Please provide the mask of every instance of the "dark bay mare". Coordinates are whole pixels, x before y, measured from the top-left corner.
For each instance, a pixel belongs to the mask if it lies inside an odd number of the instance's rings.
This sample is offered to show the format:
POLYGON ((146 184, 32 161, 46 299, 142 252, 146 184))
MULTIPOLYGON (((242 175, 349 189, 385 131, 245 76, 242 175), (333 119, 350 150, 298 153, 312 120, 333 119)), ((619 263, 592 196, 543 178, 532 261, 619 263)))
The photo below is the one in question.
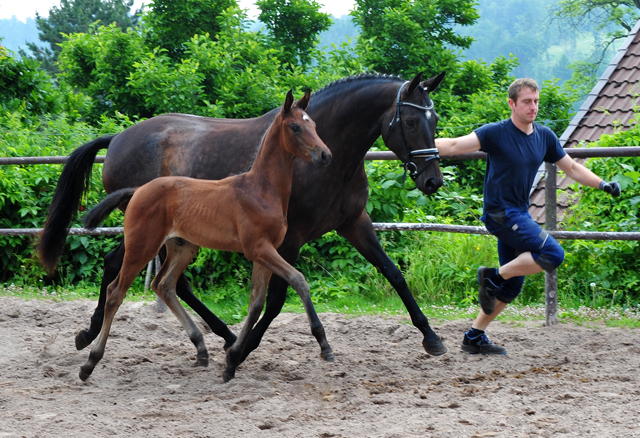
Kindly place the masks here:
MULTIPOLYGON (((445 76, 441 74, 422 82, 420 73, 410 81, 384 75, 362 75, 340 79, 312 95, 307 112, 317 125, 317 133, 333 153, 332 165, 322 171, 299 159, 294 165, 293 183, 288 215, 288 232, 278 251, 287 262, 293 265, 305 243, 333 230, 343 236, 384 275, 398 293, 409 312, 412 322, 423 334, 423 346, 428 353, 438 355, 447 351, 416 302, 401 272, 381 247, 366 210, 369 188, 363 158, 379 136, 410 172, 418 189, 431 195, 443 184, 434 137, 438 118, 430 96, 445 76)), ((103 184, 108 194, 123 188, 138 187, 157 177, 172 175, 208 179, 221 179, 231 174, 244 172, 251 167, 263 134, 281 109, 277 108, 259 118, 239 120, 206 118, 179 114, 160 115, 139 123, 114 136, 105 136, 81 146, 72 153, 64 167, 56 188, 38 248, 43 265, 52 272, 63 249, 68 228, 79 207, 82 195, 88 184, 94 159, 100 149, 108 148, 103 171, 103 184)), ((100 298, 89 328, 76 335, 76 348, 83 349, 96 338, 102 326, 106 287, 116 278, 122 264, 124 248, 122 243, 105 256, 100 298)), ((268 326, 281 310, 286 298, 287 282, 274 275, 270 281, 265 312, 252 331, 242 358, 258 346, 268 326)), ((177 284, 177 295, 197 312, 218 336, 225 338, 225 350, 235 342, 236 336, 194 294, 182 275, 177 284)))
POLYGON ((287 213, 293 179, 294 158, 298 157, 322 169, 331 162, 331 152, 318 136, 313 122, 305 112, 310 96, 310 91, 295 104, 290 90, 284 104, 265 134, 253 165, 248 172, 218 180, 207 180, 173 176, 157 178, 138 188, 125 188, 113 192, 85 216, 84 223, 87 228, 95 228, 115 209, 126 204, 124 223, 124 260, 116 279, 108 286, 102 329, 85 365, 81 367, 80 378, 86 381, 103 355, 113 319, 128 290, 138 274, 159 252, 164 245, 167 257, 151 286, 179 320, 197 349, 197 364, 208 366, 208 354, 202 334, 178 300, 176 294, 176 282, 201 247, 243 253, 253 264, 250 301, 245 324, 237 340, 228 351, 223 377, 226 382, 233 378, 253 325, 257 322, 265 303, 269 280, 273 273, 286 280, 299 294, 307 313, 312 332, 321 343, 323 358, 333 360, 333 353, 325 338, 324 329, 311 302, 310 289, 303 275, 283 259, 277 251, 287 232, 287 213))

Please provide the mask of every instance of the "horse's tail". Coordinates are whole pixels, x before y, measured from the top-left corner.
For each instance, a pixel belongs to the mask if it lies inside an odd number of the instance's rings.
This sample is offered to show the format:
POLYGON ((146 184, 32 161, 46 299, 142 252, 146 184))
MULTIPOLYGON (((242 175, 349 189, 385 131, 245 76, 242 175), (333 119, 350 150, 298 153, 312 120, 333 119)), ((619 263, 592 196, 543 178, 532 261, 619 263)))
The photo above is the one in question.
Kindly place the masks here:
POLYGON ((116 191, 110 194, 103 200, 89 211, 83 218, 83 226, 88 229, 93 229, 100 225, 107 216, 115 209, 122 204, 124 209, 136 190, 135 188, 125 188, 116 191))
POLYGON ((71 222, 75 219, 83 195, 89 187, 92 168, 98 151, 108 147, 111 141, 116 136, 112 135, 98 138, 77 148, 68 158, 57 184, 48 213, 44 228, 41 234, 37 247, 41 263, 48 272, 52 272, 56 266, 65 244, 71 222))

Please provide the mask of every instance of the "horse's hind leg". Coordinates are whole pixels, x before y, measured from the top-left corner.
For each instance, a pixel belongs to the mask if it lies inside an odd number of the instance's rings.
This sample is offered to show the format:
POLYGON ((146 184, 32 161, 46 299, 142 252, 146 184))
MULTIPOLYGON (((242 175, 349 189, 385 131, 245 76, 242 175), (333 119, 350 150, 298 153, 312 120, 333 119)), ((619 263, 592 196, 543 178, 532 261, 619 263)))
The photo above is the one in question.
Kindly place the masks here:
POLYGON ((241 358, 241 362, 245 360, 251 352, 258 348, 262 338, 266 332, 270 324, 280 313, 286 300, 287 290, 289 284, 277 275, 273 275, 269 283, 266 298, 266 304, 263 315, 253 328, 250 334, 241 358))
POLYGON ((272 273, 269 269, 254 261, 253 268, 251 286, 251 293, 247 316, 243 327, 239 335, 237 340, 227 353, 226 360, 226 368, 223 374, 223 380, 227 382, 235 377, 235 370, 242 360, 243 351, 246 346, 250 333, 255 324, 258 320, 264 306, 266 294, 266 290, 272 273))
POLYGON ((184 274, 181 274, 178 279, 176 286, 176 290, 178 297, 184 301, 188 305, 203 319, 215 334, 223 338, 225 341, 223 348, 226 352, 234 344, 237 338, 235 334, 231 331, 225 323, 221 320, 197 298, 184 274))
POLYGON ((180 303, 176 295, 176 284, 181 274, 187 267, 197 252, 199 248, 198 246, 179 238, 175 238, 167 241, 165 245, 167 250, 167 257, 158 274, 152 283, 151 287, 156 293, 166 304, 179 321, 189 336, 190 339, 196 347, 197 351, 197 365, 208 367, 208 353, 204 341, 203 334, 197 327, 184 308, 180 303))
POLYGON ((114 281, 118 274, 122 265, 124 254, 124 242, 122 239, 117 247, 106 255, 104 259, 104 270, 100 290, 99 300, 96 308, 91 318, 90 328, 79 331, 75 338, 75 343, 77 350, 81 350, 88 346, 99 334, 103 322, 104 314, 104 310, 108 286, 114 281))

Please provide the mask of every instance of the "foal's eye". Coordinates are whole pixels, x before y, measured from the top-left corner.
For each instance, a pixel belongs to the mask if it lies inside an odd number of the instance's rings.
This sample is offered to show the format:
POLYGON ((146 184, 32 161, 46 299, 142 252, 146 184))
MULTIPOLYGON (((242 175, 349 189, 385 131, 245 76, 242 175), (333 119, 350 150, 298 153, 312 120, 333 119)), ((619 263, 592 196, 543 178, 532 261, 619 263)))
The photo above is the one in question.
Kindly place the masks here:
POLYGON ((291 130, 296 134, 299 134, 302 130, 302 129, 299 125, 295 124, 291 124, 293 125, 290 125, 291 130))

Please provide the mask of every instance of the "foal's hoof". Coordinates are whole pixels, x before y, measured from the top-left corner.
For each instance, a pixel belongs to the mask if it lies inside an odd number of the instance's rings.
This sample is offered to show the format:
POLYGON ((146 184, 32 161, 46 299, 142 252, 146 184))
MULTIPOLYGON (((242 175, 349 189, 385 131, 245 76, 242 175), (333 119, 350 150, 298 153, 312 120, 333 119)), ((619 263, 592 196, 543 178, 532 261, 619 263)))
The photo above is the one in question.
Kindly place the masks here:
POLYGON ((327 362, 334 362, 335 358, 333 351, 328 353, 321 353, 321 357, 327 362))
POLYGON ((434 356, 444 355, 448 350, 446 346, 443 343, 441 338, 437 338, 439 339, 435 341, 429 341, 423 340, 422 344, 427 353, 434 356))
POLYGON ((90 345, 91 341, 87 339, 87 330, 82 330, 76 335, 75 340, 75 345, 77 350, 81 350, 85 348, 89 345, 90 345))
POLYGON ((79 376, 82 381, 86 381, 89 377, 91 374, 93 370, 88 368, 84 366, 83 365, 80 369, 79 376))

